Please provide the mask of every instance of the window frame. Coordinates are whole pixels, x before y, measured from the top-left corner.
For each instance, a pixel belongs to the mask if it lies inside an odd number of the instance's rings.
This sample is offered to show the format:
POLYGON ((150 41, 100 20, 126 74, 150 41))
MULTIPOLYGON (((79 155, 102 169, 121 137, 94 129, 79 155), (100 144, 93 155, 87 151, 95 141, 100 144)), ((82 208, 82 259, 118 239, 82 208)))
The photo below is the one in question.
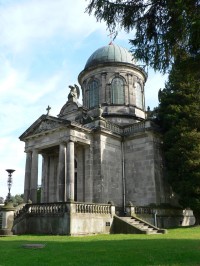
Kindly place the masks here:
POLYGON ((119 76, 116 76, 112 79, 111 84, 111 104, 116 105, 124 105, 125 103, 125 83, 124 78, 123 78, 119 76), (121 84, 120 83, 120 87, 119 89, 117 82, 114 87, 113 85, 115 81, 116 80, 120 80, 121 84))

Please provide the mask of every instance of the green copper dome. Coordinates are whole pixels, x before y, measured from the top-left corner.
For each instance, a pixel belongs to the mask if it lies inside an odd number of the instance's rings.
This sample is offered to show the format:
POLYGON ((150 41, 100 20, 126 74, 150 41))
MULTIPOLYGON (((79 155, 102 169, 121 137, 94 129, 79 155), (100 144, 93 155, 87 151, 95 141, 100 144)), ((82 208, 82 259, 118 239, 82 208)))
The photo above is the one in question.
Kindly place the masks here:
POLYGON ((89 58, 85 66, 85 69, 102 63, 115 62, 119 62, 133 64, 135 63, 133 57, 130 52, 126 49, 117 45, 115 45, 111 43, 111 44, 108 45, 100 48, 95 51, 89 58))

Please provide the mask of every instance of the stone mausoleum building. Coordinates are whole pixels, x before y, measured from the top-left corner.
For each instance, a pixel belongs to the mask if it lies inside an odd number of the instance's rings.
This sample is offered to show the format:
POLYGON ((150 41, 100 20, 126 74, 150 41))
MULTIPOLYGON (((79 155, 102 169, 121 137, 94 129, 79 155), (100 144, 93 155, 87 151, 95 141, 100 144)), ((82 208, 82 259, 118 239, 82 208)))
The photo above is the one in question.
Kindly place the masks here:
MULTIPOLYGON (((161 206, 174 206, 173 194, 163 176, 163 164, 161 148, 161 138, 159 128, 150 120, 146 119, 144 90, 147 74, 144 69, 138 66, 132 56, 126 49, 112 43, 97 50, 89 57, 83 70, 78 77, 79 86, 70 86, 70 92, 57 117, 52 116, 48 113, 40 117, 20 136, 20 140, 25 142, 26 162, 24 192, 25 201, 30 203, 17 213, 14 224, 14 233, 49 233, 72 234, 102 233, 114 231, 124 233, 123 229, 131 226, 128 220, 131 216, 144 219, 155 226, 164 227, 184 223, 183 210, 170 210, 170 216, 161 206), (42 171, 41 198, 39 203, 37 198, 38 180, 38 155, 42 155, 42 171), (83 101, 82 106, 78 101, 81 87, 83 101)), ((131 232, 129 227, 125 232, 131 232)))

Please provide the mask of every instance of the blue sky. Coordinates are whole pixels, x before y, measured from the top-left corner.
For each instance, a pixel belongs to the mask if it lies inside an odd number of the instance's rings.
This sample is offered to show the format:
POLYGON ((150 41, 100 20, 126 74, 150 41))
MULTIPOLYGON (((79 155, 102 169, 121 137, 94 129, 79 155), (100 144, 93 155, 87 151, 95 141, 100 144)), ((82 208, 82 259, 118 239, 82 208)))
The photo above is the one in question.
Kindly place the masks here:
MULTIPOLYGON (((25 162, 24 143, 19 141, 19 136, 40 116, 46 113, 47 105, 51 106, 51 115, 57 116, 60 110, 67 100, 67 96, 69 91, 68 86, 75 83, 78 84, 77 78, 79 73, 82 71, 88 58, 94 51, 110 42, 109 35, 105 23, 100 23, 92 16, 90 16, 84 12, 88 2, 83 0, 0 0, 0 122, 1 126, 0 135, 0 196, 6 197, 7 193, 7 173, 5 169, 11 168, 16 170, 13 175, 13 185, 11 191, 13 195, 23 193, 24 173, 25 162)), ((148 74, 149 77, 145 87, 146 105, 152 108, 158 104, 157 99, 157 95, 158 89, 163 87, 166 77, 149 69, 148 74)), ((115 40, 115 43, 128 49, 130 49, 129 41, 131 34, 128 35, 122 31, 115 40)))

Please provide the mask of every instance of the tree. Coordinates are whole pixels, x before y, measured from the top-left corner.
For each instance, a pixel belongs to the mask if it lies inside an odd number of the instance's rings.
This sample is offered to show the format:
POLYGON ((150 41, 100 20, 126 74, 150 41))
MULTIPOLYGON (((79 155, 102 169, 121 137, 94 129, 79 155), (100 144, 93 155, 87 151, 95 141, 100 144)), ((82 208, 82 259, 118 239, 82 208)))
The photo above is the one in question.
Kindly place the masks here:
POLYGON ((90 15, 94 10, 94 14, 99 21, 104 20, 111 31, 116 31, 117 27, 122 28, 128 32, 133 32, 133 38, 129 41, 132 45, 131 51, 133 52, 135 58, 140 60, 154 68, 164 73, 170 70, 169 79, 164 90, 160 91, 159 95, 160 105, 151 113, 149 109, 149 115, 154 116, 157 112, 157 121, 163 129, 164 139, 164 152, 166 159, 167 173, 168 179, 174 190, 179 195, 181 203, 183 207, 191 207, 194 211, 197 223, 200 223, 200 103, 200 73, 199 69, 200 61, 200 0, 109 0, 91 0, 86 10, 90 15))
POLYGON ((166 84, 165 89, 159 92, 159 99, 160 103, 157 112, 157 120, 163 130, 163 147, 165 156, 167 172, 167 177, 174 191, 179 195, 180 203, 183 207, 189 207, 193 209, 196 220, 196 224, 200 224, 200 71, 193 73, 189 71, 190 65, 198 67, 197 61, 193 60, 191 63, 191 58, 185 57, 186 58, 176 59, 174 64, 170 73, 168 82, 166 84))
POLYGON ((2 197, 0 197, 0 204, 4 204, 4 198, 2 197))
POLYGON ((195 57, 200 55, 200 0, 116 0, 90 0, 86 10, 90 15, 94 10, 94 14, 98 21, 104 20, 111 31, 116 31, 117 28, 122 28, 127 32, 131 32, 132 30, 135 35, 130 41, 135 58, 144 62, 159 71, 166 72, 173 62, 175 57, 182 54, 183 52, 195 57))
POLYGON ((23 194, 19 195, 21 194, 16 194, 15 196, 11 196, 11 199, 13 203, 14 208, 15 207, 23 203, 24 203, 24 201, 23 194))

